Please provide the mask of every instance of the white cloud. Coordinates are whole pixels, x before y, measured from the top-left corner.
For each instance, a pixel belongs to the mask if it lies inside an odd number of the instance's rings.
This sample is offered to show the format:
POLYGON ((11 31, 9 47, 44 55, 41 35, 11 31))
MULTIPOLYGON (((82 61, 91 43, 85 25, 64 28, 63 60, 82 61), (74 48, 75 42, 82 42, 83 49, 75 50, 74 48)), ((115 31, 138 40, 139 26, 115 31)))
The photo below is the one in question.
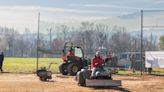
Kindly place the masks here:
POLYGON ((3 6, 5 7, 0 7, 0 10, 17 11, 27 11, 25 12, 29 11, 42 12, 48 12, 63 13, 90 13, 88 14, 93 13, 97 13, 97 12, 101 13, 105 13, 107 12, 99 11, 88 10, 74 9, 60 8, 55 8, 47 7, 33 6, 11 6, 13 7, 7 6, 3 6))
MULTIPOLYGON (((91 8, 95 8, 100 9, 98 8, 107 9, 105 8, 112 10, 110 12, 116 13, 114 12, 116 11, 120 12, 120 11, 125 14, 125 13, 132 12, 130 13, 138 11, 142 9, 143 10, 149 10, 153 9, 151 10, 155 9, 153 10, 158 9, 163 9, 163 7, 159 6, 160 7, 156 8, 158 5, 159 4, 163 4, 164 2, 164 0, 155 0, 151 2, 146 1, 144 2, 148 2, 146 4, 142 4, 144 3, 140 1, 141 5, 136 5, 139 3, 140 2, 136 3, 137 4, 133 6, 130 5, 132 4, 127 3, 127 5, 115 5, 111 4, 113 5, 107 4, 70 4, 70 6, 80 7, 91 8)), ((133 3, 135 4, 135 2, 133 3)))
POLYGON ((139 8, 132 7, 124 6, 116 5, 102 4, 70 4, 70 6, 74 6, 85 7, 91 7, 104 8, 110 8, 119 9, 123 9, 136 10, 141 9, 139 8))
POLYGON ((102 16, 98 16, 96 15, 97 11, 86 10, 72 9, 54 8, 47 7, 31 6, 10 6, 12 7, 6 6, 1 6, 0 9, 0 26, 4 26, 11 27, 15 28, 21 31, 23 30, 24 32, 25 27, 27 27, 34 31, 38 30, 37 29, 37 16, 38 12, 41 12, 41 21, 54 22, 77 21, 93 20, 100 19, 104 19, 108 17, 102 16))
POLYGON ((155 2, 153 3, 159 4, 163 4, 164 2, 164 0, 152 0, 155 2))

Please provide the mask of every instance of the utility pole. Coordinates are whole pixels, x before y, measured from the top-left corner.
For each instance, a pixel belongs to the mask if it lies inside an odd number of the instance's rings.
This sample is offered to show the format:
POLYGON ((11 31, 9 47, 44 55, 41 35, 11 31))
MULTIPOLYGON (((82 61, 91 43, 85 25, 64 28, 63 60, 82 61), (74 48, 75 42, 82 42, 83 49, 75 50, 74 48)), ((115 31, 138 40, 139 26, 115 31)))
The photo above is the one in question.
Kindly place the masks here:
POLYGON ((144 12, 150 12, 148 13, 155 12, 164 12, 164 10, 141 10, 141 66, 140 64, 141 70, 141 76, 143 73, 143 62, 144 64, 143 54, 144 50, 143 52, 143 32, 144 30, 142 29, 147 28, 164 28, 164 26, 163 25, 159 25, 159 27, 156 23, 156 25, 144 25, 144 18, 143 20, 144 16, 144 12))
POLYGON ((38 52, 39 44, 39 36, 40 24, 40 11, 38 14, 38 26, 37 39, 37 57, 36 68, 36 72, 38 70, 38 66, 39 56, 39 50, 38 52))
POLYGON ((142 74, 143 69, 142 71, 143 65, 143 10, 141 10, 141 58, 140 56, 141 60, 141 66, 140 64, 141 72, 141 76, 142 74))

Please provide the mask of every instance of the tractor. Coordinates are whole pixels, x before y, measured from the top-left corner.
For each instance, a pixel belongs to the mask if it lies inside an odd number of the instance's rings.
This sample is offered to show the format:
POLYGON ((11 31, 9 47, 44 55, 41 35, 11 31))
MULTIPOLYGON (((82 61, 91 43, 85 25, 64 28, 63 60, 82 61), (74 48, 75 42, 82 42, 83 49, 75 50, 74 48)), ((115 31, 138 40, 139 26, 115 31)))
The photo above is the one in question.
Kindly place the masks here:
POLYGON ((113 61, 112 58, 113 60, 112 51, 111 50, 104 47, 99 47, 98 49, 103 57, 103 60, 107 63, 104 63, 108 65, 107 66, 111 67, 113 65, 113 61))
POLYGON ((96 71, 95 76, 92 76, 91 78, 91 74, 92 72, 91 67, 85 67, 84 69, 80 69, 82 70, 78 72, 75 78, 75 81, 76 79, 78 85, 80 86, 93 87, 104 87, 113 86, 118 87, 116 86, 121 86, 121 80, 113 80, 112 77, 112 70, 109 70, 111 69, 107 67, 105 63, 104 65, 98 66, 98 70, 96 71))
POLYGON ((84 55, 83 50, 80 46, 72 45, 74 44, 70 42, 66 42, 64 46, 64 48, 62 52, 63 52, 62 54, 62 58, 63 62, 59 65, 59 70, 62 75, 68 75, 68 74, 72 76, 76 75, 76 73, 86 66, 88 65, 88 60, 86 59, 84 59, 84 55), (68 55, 68 53, 71 53, 71 55, 68 55))
POLYGON ((105 63, 105 66, 109 68, 111 68, 109 69, 113 72, 111 73, 117 73, 118 72, 117 63, 117 57, 115 54, 114 56, 111 50, 104 47, 99 47, 99 49, 98 49, 100 52, 105 63))

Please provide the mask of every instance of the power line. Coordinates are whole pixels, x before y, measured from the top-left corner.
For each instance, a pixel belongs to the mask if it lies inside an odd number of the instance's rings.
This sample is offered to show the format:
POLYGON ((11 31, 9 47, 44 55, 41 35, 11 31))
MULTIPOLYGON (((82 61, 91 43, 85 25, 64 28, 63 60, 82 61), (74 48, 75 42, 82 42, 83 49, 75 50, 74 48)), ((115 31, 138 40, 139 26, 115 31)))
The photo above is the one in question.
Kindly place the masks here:
POLYGON ((164 28, 164 26, 142 26, 145 28, 164 28))
POLYGON ((143 12, 164 12, 164 10, 160 9, 162 10, 158 9, 159 10, 153 9, 155 10, 151 9, 153 10, 143 10, 143 12))

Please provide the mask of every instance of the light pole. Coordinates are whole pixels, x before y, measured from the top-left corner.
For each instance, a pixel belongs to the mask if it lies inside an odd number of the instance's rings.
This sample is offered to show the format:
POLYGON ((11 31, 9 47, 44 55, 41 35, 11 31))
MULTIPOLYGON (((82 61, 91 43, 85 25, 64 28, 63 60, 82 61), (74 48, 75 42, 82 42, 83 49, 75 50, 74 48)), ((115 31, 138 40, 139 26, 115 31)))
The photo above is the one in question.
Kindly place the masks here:
POLYGON ((143 54, 142 56, 143 52, 143 10, 141 10, 141 58, 140 56, 141 60, 141 65, 140 66, 141 70, 141 74, 142 76, 142 72, 143 60, 143 54))
POLYGON ((39 49, 38 51, 39 45, 39 36, 40 24, 40 11, 38 14, 38 26, 37 39, 37 57, 36 68, 36 72, 38 70, 38 66, 39 56, 39 49))
POLYGON ((141 68, 141 76, 143 72, 143 32, 144 30, 142 29, 147 28, 164 28, 164 26, 162 25, 154 25, 156 26, 152 25, 144 25, 144 18, 143 20, 144 16, 144 12, 150 12, 148 13, 153 12, 164 12, 164 10, 141 10, 141 66, 140 64, 141 68))

